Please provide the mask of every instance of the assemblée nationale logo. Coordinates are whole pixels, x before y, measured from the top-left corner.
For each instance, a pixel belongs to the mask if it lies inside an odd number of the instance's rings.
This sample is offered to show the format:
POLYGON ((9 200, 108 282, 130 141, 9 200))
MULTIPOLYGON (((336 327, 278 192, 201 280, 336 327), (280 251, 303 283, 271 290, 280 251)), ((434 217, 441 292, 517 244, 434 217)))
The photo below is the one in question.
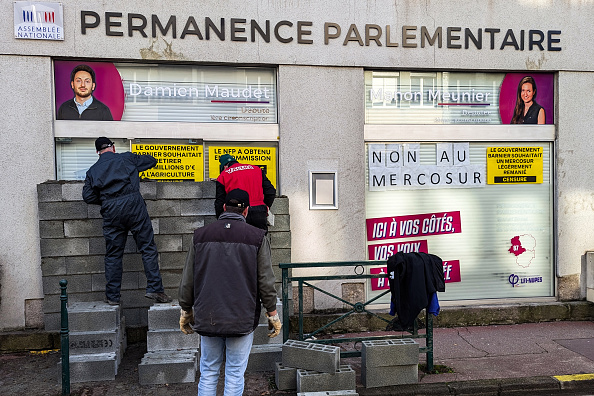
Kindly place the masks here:
POLYGON ((62 3, 33 2, 27 1, 16 1, 14 4, 14 26, 15 38, 20 39, 51 40, 64 40, 63 15, 62 3))

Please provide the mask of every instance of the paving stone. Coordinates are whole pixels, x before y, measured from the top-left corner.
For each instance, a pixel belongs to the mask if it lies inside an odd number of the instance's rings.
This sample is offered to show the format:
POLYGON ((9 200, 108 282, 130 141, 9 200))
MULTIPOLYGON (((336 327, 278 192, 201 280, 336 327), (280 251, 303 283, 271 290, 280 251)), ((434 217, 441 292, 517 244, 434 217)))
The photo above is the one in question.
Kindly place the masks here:
POLYGON ((275 367, 275 362, 281 361, 282 357, 282 349, 281 345, 270 344, 272 345, 254 345, 251 350, 246 372, 251 372, 274 371, 275 367))
POLYGON ((315 343, 293 340, 287 340, 282 347, 282 362, 283 366, 327 373, 335 373, 338 369, 340 365, 340 347, 325 345, 315 343))
POLYGON ((335 373, 325 373, 308 370, 298 369, 296 379, 298 393, 299 392, 336 391, 341 390, 356 390, 356 374, 350 365, 341 365, 335 373))
MULTIPOLYGON (((71 383, 97 381, 105 381, 114 380, 117 373, 118 363, 115 353, 105 353, 103 354, 79 355, 74 355, 69 357, 70 377, 71 383)), ((61 361, 58 366, 61 367, 61 361)))
POLYGON ((179 328, 167 330, 168 329, 156 330, 148 329, 147 336, 147 351, 152 352, 160 351, 183 350, 197 350, 200 345, 200 337, 197 333, 189 334, 185 334, 180 331, 179 328))
POLYGON ((296 378, 297 372, 297 368, 287 367, 283 366, 281 362, 275 362, 275 382, 277 389, 282 390, 293 390, 297 389, 296 378))
POLYGON ((397 339, 375 340, 363 341, 361 350, 362 366, 370 368, 375 367, 419 364, 419 344, 411 338, 404 338, 402 339, 397 339))
POLYGON ((410 384, 418 383, 418 367, 417 363, 412 365, 395 366, 373 367, 361 366, 361 381, 366 388, 410 384))
POLYGON ((197 360, 197 353, 185 350, 183 351, 169 351, 149 352, 145 354, 138 366, 139 382, 142 385, 160 384, 181 383, 188 383, 195 382, 198 365, 197 360))

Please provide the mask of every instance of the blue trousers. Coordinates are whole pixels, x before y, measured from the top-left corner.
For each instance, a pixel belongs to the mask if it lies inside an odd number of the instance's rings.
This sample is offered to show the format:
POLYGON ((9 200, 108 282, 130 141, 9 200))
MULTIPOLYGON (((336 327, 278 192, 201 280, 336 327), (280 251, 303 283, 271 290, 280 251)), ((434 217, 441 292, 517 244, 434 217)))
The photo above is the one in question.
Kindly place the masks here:
POLYGON ((213 337, 201 336, 200 345, 200 378, 198 388, 198 396, 215 396, 216 392, 221 365, 225 356, 225 373, 224 396, 242 396, 244 388, 244 375, 248 362, 250 352, 252 346, 254 333, 253 332, 248 335, 237 337, 213 337))
POLYGON ((158 253, 154 238, 153 228, 143 199, 140 193, 134 193, 104 202, 101 211, 103 218, 103 232, 106 244, 105 265, 106 289, 106 297, 112 301, 119 301, 123 269, 122 260, 129 230, 136 241, 137 250, 141 253, 147 282, 146 293, 162 293, 164 290, 158 264, 158 253))

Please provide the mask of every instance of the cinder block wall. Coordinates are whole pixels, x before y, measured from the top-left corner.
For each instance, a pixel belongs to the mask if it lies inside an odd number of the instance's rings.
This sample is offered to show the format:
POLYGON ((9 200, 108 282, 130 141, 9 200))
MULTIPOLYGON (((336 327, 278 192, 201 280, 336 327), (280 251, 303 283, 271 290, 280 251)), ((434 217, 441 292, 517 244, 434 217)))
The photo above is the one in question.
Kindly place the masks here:
MULTIPOLYGON (((39 222, 44 301, 43 306, 45 329, 51 331, 60 330, 60 279, 68 279, 68 298, 70 303, 82 301, 103 301, 105 288, 104 265, 105 244, 102 232, 102 219, 99 205, 88 205, 81 200, 83 182, 61 181, 48 181, 38 185, 39 222)), ((215 187, 214 181, 199 182, 148 182, 141 182, 141 192, 146 202, 149 214, 152 220, 159 257, 160 268, 166 292, 176 299, 181 274, 194 229, 215 221, 214 207, 215 187)), ((122 282, 122 306, 128 327, 147 326, 147 311, 152 301, 144 297, 146 284, 141 257, 137 251, 133 237, 129 234, 124 256, 124 272, 122 282)), ((275 226, 270 228, 273 267, 275 272, 277 289, 281 298, 281 273, 277 263, 291 261, 291 245, 288 197, 277 197, 271 211, 275 214, 275 226)))

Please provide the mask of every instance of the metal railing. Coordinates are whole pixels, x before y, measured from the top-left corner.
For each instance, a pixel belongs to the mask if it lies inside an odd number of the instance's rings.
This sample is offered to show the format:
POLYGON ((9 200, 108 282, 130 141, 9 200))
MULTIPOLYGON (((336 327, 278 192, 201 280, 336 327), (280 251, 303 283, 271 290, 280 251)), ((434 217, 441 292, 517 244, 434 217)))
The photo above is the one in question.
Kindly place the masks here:
MULTIPOLYGON (((321 262, 299 263, 279 263, 282 273, 283 334, 283 343, 289 339, 290 314, 289 309, 289 287, 292 287, 292 282, 297 282, 298 316, 298 337, 300 341, 307 340, 314 343, 329 344, 352 342, 360 342, 368 340, 403 338, 426 338, 426 346, 420 348, 420 352, 426 354, 427 372, 433 371, 433 318, 431 314, 425 314, 425 334, 419 334, 416 319, 412 331, 405 335, 380 335, 361 337, 323 339, 315 339, 314 336, 324 331, 334 324, 356 313, 361 313, 365 312, 387 323, 391 321, 367 309, 368 306, 390 292, 390 290, 385 291, 365 302, 349 302, 329 292, 318 287, 310 282, 324 280, 357 280, 379 278, 387 278, 387 274, 365 274, 365 266, 386 266, 386 261, 349 261, 345 262, 321 262), (308 286, 349 306, 351 309, 323 326, 309 333, 304 333, 303 316, 303 286, 308 286), (324 267, 337 267, 346 268, 353 267, 354 275, 330 275, 308 276, 294 276, 288 274, 290 269, 320 268, 324 267)), ((341 358, 350 357, 356 357, 361 355, 361 351, 341 351, 341 358)))

